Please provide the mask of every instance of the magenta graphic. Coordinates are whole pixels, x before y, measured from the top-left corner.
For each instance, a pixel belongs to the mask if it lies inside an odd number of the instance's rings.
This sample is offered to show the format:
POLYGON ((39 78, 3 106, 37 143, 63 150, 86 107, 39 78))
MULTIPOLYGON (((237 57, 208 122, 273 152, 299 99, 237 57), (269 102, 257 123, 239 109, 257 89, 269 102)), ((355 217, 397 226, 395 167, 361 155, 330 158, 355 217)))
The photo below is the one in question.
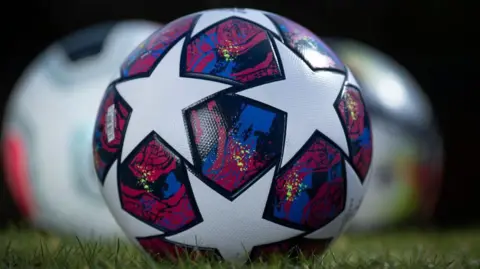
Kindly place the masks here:
POLYGON ((297 237, 281 241, 259 246, 255 246, 250 253, 250 260, 257 260, 270 257, 275 257, 275 255, 288 255, 292 258, 299 258, 303 256, 308 257, 317 254, 321 254, 325 251, 332 241, 332 238, 324 239, 310 239, 302 237, 297 237))
POLYGON ((121 145, 126 129, 131 111, 131 109, 127 103, 120 97, 114 86, 109 86, 102 100, 100 108, 98 112, 95 126, 93 144, 94 164, 97 175, 102 184, 104 183, 107 169, 111 166, 118 156, 121 145))
POLYGON ((359 90, 352 86, 346 86, 342 91, 335 103, 335 106, 344 126, 346 132, 350 155, 353 163, 354 168, 357 172, 362 182, 364 181, 370 165, 372 157, 372 137, 369 117, 365 109, 364 103, 359 90))
POLYGON ((151 72, 156 65, 173 45, 188 32, 189 32, 199 15, 194 14, 180 18, 170 23, 164 27, 158 30, 149 37, 143 42, 130 54, 122 65, 121 72, 123 78, 134 76, 151 72))
POLYGON ((146 252, 156 259, 160 259, 167 258, 173 260, 177 260, 178 257, 187 257, 190 259, 194 260, 201 257, 220 257, 217 251, 213 249, 197 248, 199 247, 191 246, 179 245, 175 243, 171 242, 167 240, 162 236, 153 236, 151 237, 137 238, 137 240, 146 252))
POLYGON ((277 56, 270 39, 269 33, 261 27, 253 23, 243 19, 233 17, 216 24, 198 34, 189 41, 186 50, 186 54, 185 75, 191 75, 202 78, 215 78, 244 84, 257 85, 283 79, 282 71, 277 60, 277 56))
POLYGON ((277 26, 284 40, 285 45, 286 45, 295 52, 309 64, 311 68, 315 70, 322 69, 335 69, 339 71, 345 72, 345 66, 331 49, 316 35, 309 30, 298 24, 288 19, 278 15, 270 13, 266 14, 277 26))
POLYGON ((271 168, 280 158, 284 140, 284 133, 286 121, 286 113, 281 111, 238 95, 223 95, 207 100, 186 111, 186 116, 189 127, 195 165, 199 172, 203 175, 205 182, 215 190, 229 199, 232 199, 271 168))
POLYGON ((152 133, 132 152, 122 165, 120 169, 119 184, 122 208, 133 216, 146 223, 166 233, 170 233, 179 232, 196 224, 201 221, 201 217, 197 214, 198 210, 194 201, 189 185, 184 183, 188 180, 185 167, 182 163, 165 145, 155 133, 152 133))
POLYGON ((307 231, 316 230, 326 225, 335 218, 344 210, 346 195, 346 177, 343 156, 339 150, 318 132, 316 132, 301 151, 283 168, 275 178, 266 208, 264 217, 277 223, 307 231))

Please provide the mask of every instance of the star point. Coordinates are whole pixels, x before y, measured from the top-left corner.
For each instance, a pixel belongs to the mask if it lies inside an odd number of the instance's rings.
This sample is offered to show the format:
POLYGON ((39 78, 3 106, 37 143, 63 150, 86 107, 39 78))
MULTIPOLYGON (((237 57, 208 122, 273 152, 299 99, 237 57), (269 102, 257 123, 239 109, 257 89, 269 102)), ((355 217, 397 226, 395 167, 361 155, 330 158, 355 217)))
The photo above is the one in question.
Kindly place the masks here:
POLYGON ((132 114, 129 121, 123 144, 121 160, 123 161, 145 136, 154 130, 182 156, 192 164, 192 158, 186 129, 184 123, 183 110, 193 104, 213 94, 230 87, 230 85, 212 81, 193 78, 185 78, 180 76, 180 63, 185 38, 176 43, 155 68, 150 77, 134 79, 117 84, 116 87, 121 97, 129 104, 132 109, 132 114))
POLYGON ((336 72, 328 71, 314 71, 300 58, 282 43, 275 40, 279 53, 283 63, 286 79, 279 81, 248 89, 237 93, 238 94, 261 102, 270 105, 287 113, 287 119, 286 138, 282 161, 282 166, 288 162, 305 143, 316 129, 334 141, 344 152, 348 154, 348 146, 345 134, 340 120, 335 110, 334 105, 335 101, 343 86, 345 79, 345 75, 336 72))
POLYGON ((223 258, 229 260, 236 260, 245 259, 250 251, 255 246, 271 243, 297 236, 304 232, 279 225, 264 219, 262 217, 274 175, 275 168, 272 169, 234 201, 230 201, 225 198, 207 186, 197 177, 191 173, 188 173, 196 201, 203 218, 203 222, 181 233, 167 237, 168 240, 178 243, 202 247, 215 248, 219 250, 223 258))

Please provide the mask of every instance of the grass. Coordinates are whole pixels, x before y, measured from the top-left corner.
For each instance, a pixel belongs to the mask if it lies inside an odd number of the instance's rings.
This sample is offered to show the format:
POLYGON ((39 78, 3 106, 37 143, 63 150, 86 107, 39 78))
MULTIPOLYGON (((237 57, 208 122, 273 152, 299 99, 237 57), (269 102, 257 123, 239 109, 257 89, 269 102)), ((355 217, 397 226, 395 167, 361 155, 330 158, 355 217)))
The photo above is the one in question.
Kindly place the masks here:
POLYGON ((10 229, 0 233, 0 268, 44 268, 48 269, 65 268, 91 269, 98 268, 120 268, 124 269, 149 268, 199 268, 203 269, 226 268, 249 268, 253 269, 262 268, 286 268, 299 269, 322 268, 360 269, 391 268, 437 269, 446 268, 480 268, 480 231, 468 230, 444 232, 426 232, 412 231, 378 234, 351 235, 342 237, 322 256, 302 259, 296 262, 292 261, 285 257, 277 257, 268 262, 259 262, 248 265, 238 265, 225 262, 217 262, 205 260, 181 260, 178 265, 165 261, 156 263, 142 254, 134 247, 122 242, 82 242, 76 238, 61 238, 27 229, 10 229))

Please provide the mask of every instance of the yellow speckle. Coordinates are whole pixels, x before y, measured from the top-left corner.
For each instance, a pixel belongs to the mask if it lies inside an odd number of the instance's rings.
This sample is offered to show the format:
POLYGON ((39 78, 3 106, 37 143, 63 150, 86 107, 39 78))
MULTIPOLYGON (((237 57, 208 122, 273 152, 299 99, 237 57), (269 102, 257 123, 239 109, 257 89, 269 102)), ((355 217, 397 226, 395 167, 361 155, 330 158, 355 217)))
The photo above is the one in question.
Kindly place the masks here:
POLYGON ((358 112, 357 109, 358 109, 356 101, 352 98, 350 94, 347 93, 346 96, 346 104, 349 112, 352 119, 353 120, 357 120, 358 116, 358 112))

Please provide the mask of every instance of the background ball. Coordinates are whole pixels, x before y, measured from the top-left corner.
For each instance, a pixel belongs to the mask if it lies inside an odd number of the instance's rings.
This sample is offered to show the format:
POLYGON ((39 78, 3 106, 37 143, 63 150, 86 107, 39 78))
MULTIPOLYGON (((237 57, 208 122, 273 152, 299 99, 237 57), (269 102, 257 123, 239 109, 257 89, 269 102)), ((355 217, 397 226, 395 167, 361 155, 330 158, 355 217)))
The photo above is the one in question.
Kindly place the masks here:
POLYGON ((123 234, 110 213, 101 195, 93 164, 90 143, 95 120, 95 111, 101 100, 103 92, 112 77, 120 72, 118 67, 121 62, 136 45, 161 26, 145 21, 126 21, 101 24, 78 31, 54 43, 36 58, 21 76, 11 94, 5 113, 2 136, 4 165, 7 183, 14 199, 25 217, 36 226, 50 231, 86 237, 106 237, 119 236, 123 234))
POLYGON ((372 47, 357 41, 340 38, 333 38, 326 41, 351 69, 364 91, 364 96, 372 121, 374 148, 372 165, 371 180, 367 194, 358 213, 352 222, 350 229, 359 231, 383 229, 407 223, 414 224, 419 224, 428 220, 433 213, 440 189, 443 164, 443 149, 442 140, 437 128, 435 116, 428 98, 411 74, 397 62, 386 54, 372 47))

